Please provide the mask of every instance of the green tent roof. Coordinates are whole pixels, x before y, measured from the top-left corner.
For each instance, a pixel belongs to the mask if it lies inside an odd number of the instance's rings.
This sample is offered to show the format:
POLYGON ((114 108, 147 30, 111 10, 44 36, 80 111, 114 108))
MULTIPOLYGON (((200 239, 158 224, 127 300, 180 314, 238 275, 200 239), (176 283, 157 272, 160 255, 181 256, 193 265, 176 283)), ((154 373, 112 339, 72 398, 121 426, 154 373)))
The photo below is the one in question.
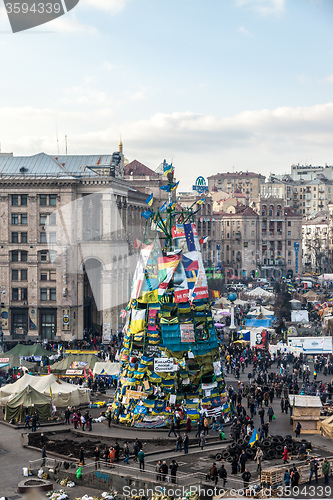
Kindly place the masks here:
POLYGON ((14 348, 9 351, 5 353, 6 357, 11 355, 15 355, 27 357, 35 355, 36 356, 49 356, 53 354, 54 354, 54 352, 43 349, 40 344, 27 345, 21 344, 17 344, 14 348))
POLYGON ((84 355, 79 355, 71 354, 69 356, 58 362, 57 362, 50 366, 51 372, 56 373, 63 373, 67 371, 66 370, 74 368, 73 367, 72 363, 80 362, 84 362, 87 364, 80 366, 75 366, 75 369, 83 369, 85 365, 88 376, 88 370, 89 366, 93 370, 95 363, 100 360, 96 355, 92 354, 84 355))
POLYGON ((6 406, 5 419, 8 421, 14 418, 19 421, 24 422, 26 413, 28 412, 30 416, 37 410, 39 413, 40 419, 44 420, 51 416, 51 397, 43 394, 39 392, 31 386, 28 385, 18 394, 8 401, 6 406))

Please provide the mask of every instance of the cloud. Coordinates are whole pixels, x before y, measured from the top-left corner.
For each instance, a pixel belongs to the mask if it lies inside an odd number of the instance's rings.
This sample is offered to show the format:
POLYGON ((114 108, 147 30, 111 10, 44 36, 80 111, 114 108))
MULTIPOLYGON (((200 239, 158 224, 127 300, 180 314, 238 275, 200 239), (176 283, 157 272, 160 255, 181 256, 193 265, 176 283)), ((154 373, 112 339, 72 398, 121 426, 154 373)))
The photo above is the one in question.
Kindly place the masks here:
MULTIPOLYGON (((233 168, 254 170, 267 175, 267 171, 286 172, 292 163, 307 161, 313 165, 331 162, 333 157, 333 102, 307 107, 280 107, 273 109, 248 110, 233 116, 225 117, 190 112, 157 113, 140 120, 125 120, 121 122, 110 105, 103 105, 105 96, 97 94, 95 98, 100 104, 91 108, 79 106, 78 111, 73 111, 69 106, 62 110, 49 108, 17 107, 0 108, 0 133, 3 150, 13 151, 15 155, 25 154, 30 155, 43 151, 50 154, 55 153, 56 147, 54 118, 56 115, 59 128, 59 138, 67 134, 70 154, 110 153, 116 150, 120 134, 123 138, 125 154, 130 160, 135 158, 151 167, 157 167, 163 158, 174 159, 178 169, 177 177, 183 180, 185 187, 193 182, 193 177, 202 174, 207 175, 233 168)), ((78 89, 77 95, 89 99, 89 94, 84 93, 88 90, 84 86, 78 89)), ((61 144, 61 153, 64 148, 62 139, 61 144)), ((71 95, 75 96, 75 87, 71 95)))
POLYGON ((38 27, 39 30, 46 31, 50 31, 62 33, 73 34, 79 34, 94 35, 98 33, 98 30, 93 26, 88 25, 80 23, 74 13, 69 13, 50 22, 45 24, 38 27))
POLYGON ((246 35, 247 36, 253 37, 253 36, 245 27, 241 26, 240 26, 237 31, 242 34, 246 35))
POLYGON ((285 0, 235 0, 236 5, 241 8, 245 8, 259 13, 263 15, 274 14, 278 14, 284 11, 285 5, 285 0))

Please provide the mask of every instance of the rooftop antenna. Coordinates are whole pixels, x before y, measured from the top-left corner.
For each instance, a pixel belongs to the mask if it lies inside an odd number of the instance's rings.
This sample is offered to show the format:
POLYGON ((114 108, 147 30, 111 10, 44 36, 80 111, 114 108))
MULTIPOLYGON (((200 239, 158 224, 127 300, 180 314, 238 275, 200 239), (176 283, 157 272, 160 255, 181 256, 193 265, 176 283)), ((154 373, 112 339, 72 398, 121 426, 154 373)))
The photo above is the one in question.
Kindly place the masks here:
POLYGON ((57 150, 58 156, 60 155, 59 146, 58 131, 57 121, 57 117, 55 117, 56 134, 57 150))
POLYGON ((66 157, 68 154, 67 139, 67 135, 65 135, 65 147, 66 157))

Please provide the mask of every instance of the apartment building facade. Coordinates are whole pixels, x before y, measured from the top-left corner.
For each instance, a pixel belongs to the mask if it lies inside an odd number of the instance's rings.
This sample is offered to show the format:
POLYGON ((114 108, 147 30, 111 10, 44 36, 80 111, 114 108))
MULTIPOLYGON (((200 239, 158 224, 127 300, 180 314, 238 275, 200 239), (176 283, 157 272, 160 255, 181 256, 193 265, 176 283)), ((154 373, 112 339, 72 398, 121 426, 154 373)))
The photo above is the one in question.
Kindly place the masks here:
POLYGON ((111 155, 51 157, 42 153, 29 157, 17 157, 2 155, 0 159, 0 181, 1 185, 0 206, 1 215, 0 234, 1 326, 4 340, 19 339, 31 340, 52 339, 61 340, 82 339, 85 331, 100 333, 106 336, 118 330, 120 309, 127 304, 132 275, 136 260, 134 254, 134 239, 141 236, 141 213, 145 207, 145 195, 131 188, 129 183, 124 180, 123 155, 119 151, 111 155))

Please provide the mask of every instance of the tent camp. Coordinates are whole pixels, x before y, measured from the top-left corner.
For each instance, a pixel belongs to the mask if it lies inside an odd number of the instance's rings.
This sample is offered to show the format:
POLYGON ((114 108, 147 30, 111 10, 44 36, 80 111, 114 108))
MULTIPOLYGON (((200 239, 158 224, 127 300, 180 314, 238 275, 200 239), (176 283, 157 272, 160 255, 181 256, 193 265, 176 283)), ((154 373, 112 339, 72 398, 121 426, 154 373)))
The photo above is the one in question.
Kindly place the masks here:
POLYGON ((116 376, 118 376, 120 369, 120 363, 116 362, 96 362, 93 372, 94 377, 105 377, 112 378, 116 376))
POLYGON ((246 294, 250 297, 267 299, 274 297, 274 293, 270 292, 259 287, 257 287, 246 294))
POLYGON ((268 318, 273 319, 271 320, 276 321, 276 317, 274 313, 274 311, 262 306, 258 306, 260 307, 255 308, 255 310, 248 312, 246 316, 250 318, 251 317, 255 317, 260 315, 261 314, 268 318))
POLYGON ((40 393, 28 384, 19 394, 14 397, 6 404, 5 415, 5 420, 9 421, 14 418, 16 421, 24 422, 26 414, 32 415, 37 410, 39 413, 40 420, 47 420, 51 415, 51 397, 40 393))
POLYGON ((17 344, 14 348, 4 354, 8 357, 12 355, 15 355, 19 357, 46 357, 44 356, 48 357, 54 353, 53 351, 49 351, 42 348, 40 344, 27 345, 23 344, 17 344))
POLYGON ((333 415, 330 416, 321 422, 320 426, 320 430, 321 434, 331 439, 333 439, 333 415))
POLYGON ((68 383, 58 379, 52 374, 42 377, 37 377, 26 374, 25 375, 12 384, 7 384, 0 389, 0 404, 4 404, 18 394, 29 385, 39 392, 49 396, 52 394, 52 398, 53 404, 57 407, 77 406, 81 404, 89 404, 90 400, 90 391, 77 385, 68 383))
POLYGON ((62 376, 84 376, 84 367, 88 376, 88 368, 91 368, 92 371, 95 365, 98 360, 97 356, 92 354, 86 355, 78 355, 72 354, 60 361, 51 365, 51 372, 56 373, 62 376))

